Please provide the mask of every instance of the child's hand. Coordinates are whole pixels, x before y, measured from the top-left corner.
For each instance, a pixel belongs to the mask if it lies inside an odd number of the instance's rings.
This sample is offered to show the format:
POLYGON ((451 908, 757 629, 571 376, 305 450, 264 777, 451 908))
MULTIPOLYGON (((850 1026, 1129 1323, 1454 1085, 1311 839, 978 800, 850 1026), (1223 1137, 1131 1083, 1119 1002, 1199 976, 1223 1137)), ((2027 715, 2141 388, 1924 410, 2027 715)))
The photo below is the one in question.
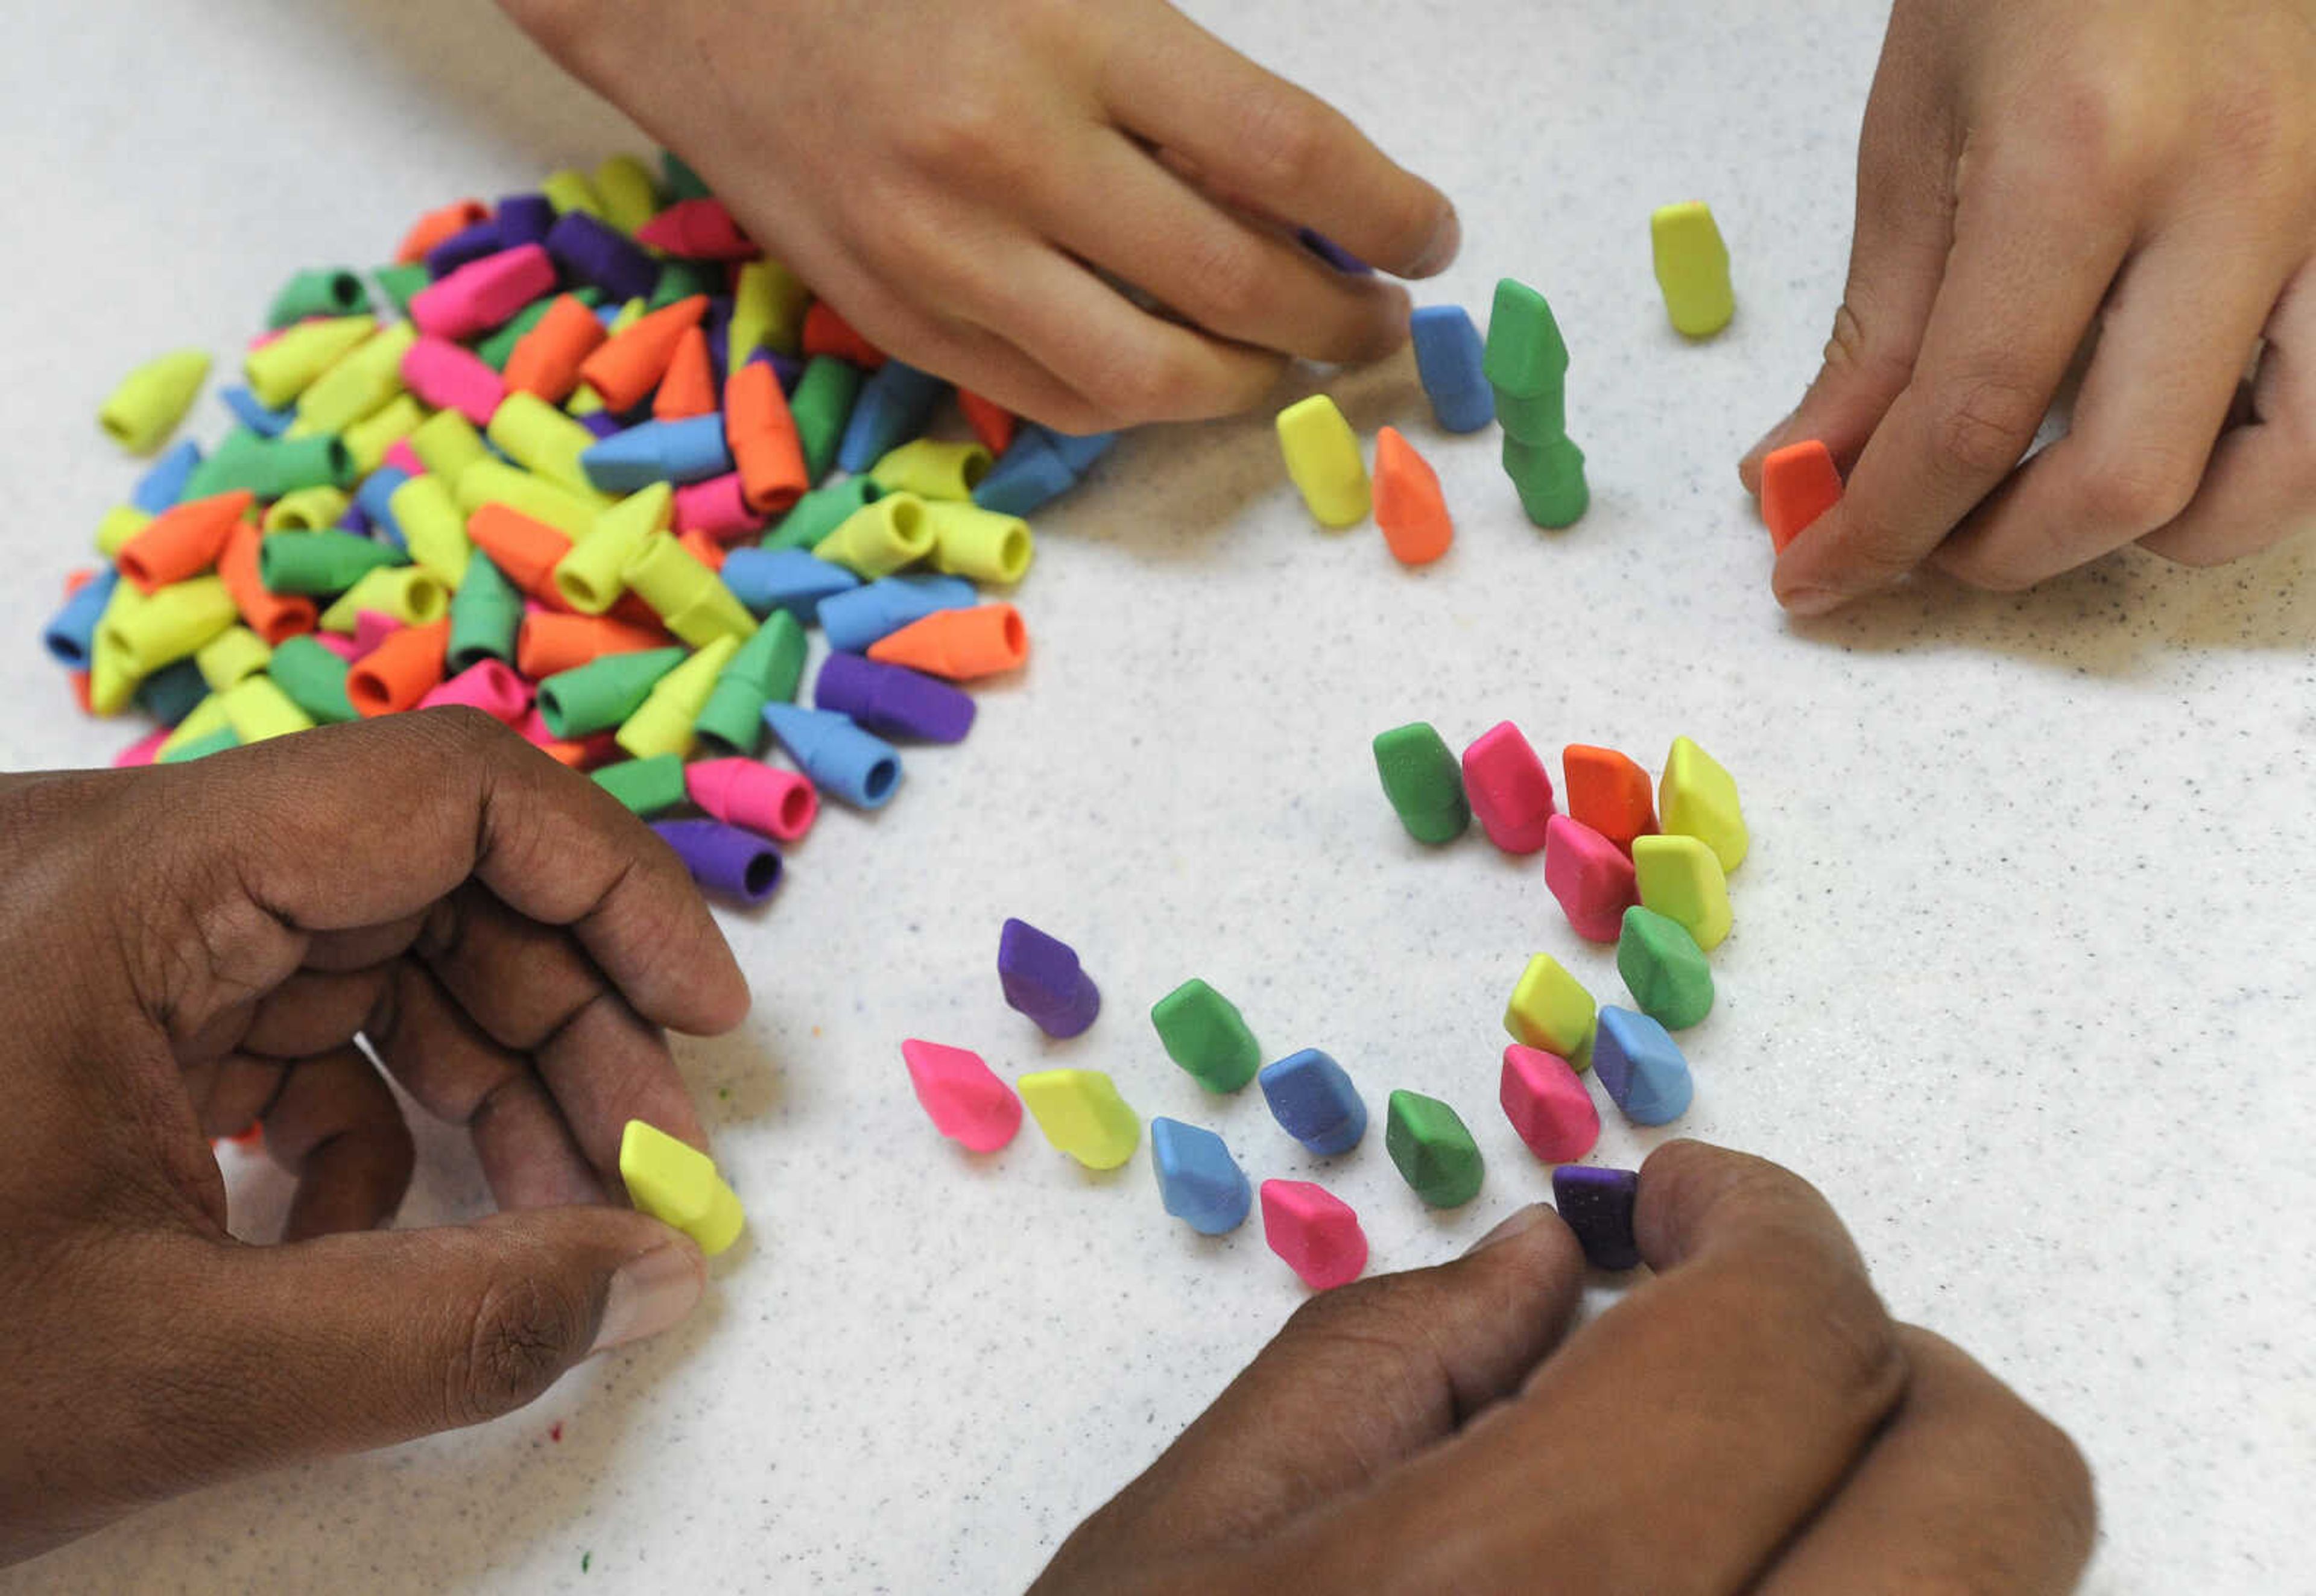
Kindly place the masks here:
POLYGON ((557 59, 692 162, 749 229, 881 347, 1047 423, 1076 432, 1235 412, 1260 400, 1288 355, 1348 363, 1386 354, 1405 337, 1406 294, 1376 279, 1339 274, 1295 244, 1291 227, 1309 225, 1386 271, 1425 277, 1449 264, 1460 237, 1452 207, 1438 191, 1382 156, 1339 112, 1254 66, 1158 0, 770 0, 737 6, 722 0, 501 0, 506 10, 557 59), (1131 285, 1184 320, 1144 310, 1104 278, 1131 285))
POLYGON ((744 1017, 747 988, 674 855, 606 794, 475 714, 450 710, 318 732, 173 768, 0 778, 0 1392, 9 1443, 0 1450, 0 1563, 31 1554, 149 1502, 239 1472, 469 1423, 525 1404, 589 1352, 662 1329, 690 1311, 703 1281, 697 1249, 654 1219, 610 1205, 623 1122, 639 1116, 696 1143, 702 1134, 658 1026, 721 1033, 744 1017), (468 1128, 503 1215, 464 1228, 361 1235, 391 1218, 412 1171, 413 1141, 386 1083, 352 1044, 359 1032, 421 1104, 468 1128), (226 1193, 207 1138, 240 1130, 262 1117, 268 1152, 299 1176, 285 1246, 245 1247, 226 1235, 226 1193))
POLYGON ((1994 1596, 2069 1592, 2090 1553, 2094 1512, 2090 1480, 2070 1441, 1957 1348, 1888 1317, 1839 1220, 1813 1190, 1774 1165, 1679 1141, 1653 1154, 1641 1176, 1637 1238, 1656 1273, 1586 1328, 1566 1335, 1584 1272, 1573 1237, 1548 1210, 1528 1210, 1462 1261, 1358 1283, 1316 1297, 1158 1461, 1065 1543, 1034 1592, 1234 1593, 1587 1591, 1610 1596, 1748 1592, 1779 1596, 1967 1590, 1994 1596))
POLYGON ((2184 563, 2214 563, 2267 545, 2316 516, 2316 4, 2298 0, 1897 0, 1861 143, 1857 230, 1848 286, 1823 369, 1799 410, 1743 463, 1750 488, 1766 447, 1819 437, 1851 473, 1847 498, 1779 558, 1775 589, 1790 609, 1815 614, 1899 578, 1927 557, 1963 581, 1999 590, 2024 587, 2136 541, 2184 563), (2065 439, 2018 466, 2087 332, 2100 335, 2065 439), (2263 331, 2268 344, 2248 391, 2241 378, 2263 331))

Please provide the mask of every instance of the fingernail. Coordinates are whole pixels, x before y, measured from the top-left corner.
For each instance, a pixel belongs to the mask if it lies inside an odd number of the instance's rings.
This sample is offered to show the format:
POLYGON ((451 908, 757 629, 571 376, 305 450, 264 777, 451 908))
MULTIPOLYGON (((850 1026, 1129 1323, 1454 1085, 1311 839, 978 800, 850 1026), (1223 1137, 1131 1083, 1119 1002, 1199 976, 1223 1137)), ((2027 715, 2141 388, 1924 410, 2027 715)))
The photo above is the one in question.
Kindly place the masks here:
POLYGON ((1495 1226, 1468 1248, 1465 1256, 1475 1255, 1499 1243, 1523 1234, 1541 1222, 1546 1215, 1554 1211, 1547 1204, 1537 1203, 1518 1210, 1495 1226))
POLYGON ((1750 464, 1759 457, 1765 456, 1782 442, 1784 434, 1792 425, 1794 415, 1789 413, 1763 434, 1741 457, 1741 466, 1750 464))
POLYGON ((1452 264, 1460 251, 1461 238, 1460 220, 1453 204, 1446 207, 1430 239, 1407 275, 1421 278, 1434 276, 1452 264))
POLYGON ((705 1288, 704 1264, 697 1249, 685 1243, 669 1243, 628 1259, 612 1277, 590 1356, 655 1334, 679 1324, 695 1308, 705 1288))
POLYGON ((1790 613, 1806 616, 1821 616, 1831 612, 1849 600, 1853 595, 1834 589, 1805 587, 1781 595, 1781 602, 1790 613))

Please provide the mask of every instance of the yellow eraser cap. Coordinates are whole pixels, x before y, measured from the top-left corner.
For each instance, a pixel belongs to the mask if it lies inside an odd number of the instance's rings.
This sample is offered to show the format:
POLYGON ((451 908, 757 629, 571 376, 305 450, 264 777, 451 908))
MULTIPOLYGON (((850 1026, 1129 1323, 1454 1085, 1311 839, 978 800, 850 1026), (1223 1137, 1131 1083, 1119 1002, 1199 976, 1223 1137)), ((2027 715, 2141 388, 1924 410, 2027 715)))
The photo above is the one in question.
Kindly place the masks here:
POLYGON ((636 1207, 689 1236, 709 1256, 726 1251, 740 1236, 745 1220, 741 1205, 708 1156, 640 1120, 632 1120, 624 1126, 619 1158, 620 1175, 636 1207))

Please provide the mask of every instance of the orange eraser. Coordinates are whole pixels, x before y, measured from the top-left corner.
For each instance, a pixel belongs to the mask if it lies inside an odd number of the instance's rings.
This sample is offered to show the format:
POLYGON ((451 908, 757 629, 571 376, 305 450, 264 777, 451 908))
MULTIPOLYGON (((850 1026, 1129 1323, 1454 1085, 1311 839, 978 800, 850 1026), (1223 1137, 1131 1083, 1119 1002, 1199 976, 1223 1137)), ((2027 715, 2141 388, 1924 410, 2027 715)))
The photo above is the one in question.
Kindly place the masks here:
POLYGON ((1782 551, 1841 499, 1844 484, 1826 444, 1813 439, 1782 448, 1765 457, 1761 469, 1760 509, 1777 552, 1782 551))
POLYGON ((408 229, 395 253, 396 263, 408 264, 418 262, 433 248, 455 234, 490 217, 490 209, 477 200, 465 199, 423 214, 408 229))
POLYGON ((1374 515, 1394 556, 1412 567, 1430 563, 1446 554, 1453 539, 1453 526, 1436 473, 1396 429, 1386 425, 1377 434, 1373 496, 1374 515))
POLYGON ((63 584, 63 595, 68 598, 76 594, 96 577, 97 572, 93 568, 77 568, 67 572, 63 584))
POLYGON ((720 573, 727 553, 726 547, 703 528, 688 528, 677 535, 677 542, 712 572, 720 573))
POLYGON ((443 680, 450 629, 448 618, 426 625, 399 628, 352 665, 347 676, 346 689, 349 701, 361 717, 371 718, 411 709, 443 680))
POLYGON ((467 519, 467 531, 470 541, 488 556, 494 566, 516 589, 557 608, 566 607, 553 581, 553 567, 571 551, 573 540, 558 529, 524 515, 504 504, 494 501, 479 505, 467 519))
POLYGON ((690 419, 716 412, 717 405, 714 372, 705 330, 696 324, 682 332, 655 396, 652 414, 656 421, 673 421, 690 419))
POLYGON ((750 360, 735 370, 726 383, 724 410, 727 444, 741 477, 744 495, 749 508, 762 514, 787 511, 809 487, 809 474, 795 421, 774 368, 767 361, 750 360))
POLYGON ((245 623, 272 647, 292 636, 313 633, 318 622, 318 607, 310 598, 273 593, 263 584, 260 560, 262 536, 258 528, 243 519, 234 523, 218 563, 218 572, 245 623))
POLYGON ((645 315, 621 332, 608 339, 582 362, 580 376, 600 395, 607 408, 614 412, 630 411, 650 394, 666 372, 685 332, 698 325, 709 304, 706 295, 694 295, 645 315))
POLYGON ((528 392, 553 404, 562 404, 578 386, 582 364, 608 339, 606 326, 584 302, 569 294, 558 297, 539 322, 517 341, 510 352, 503 376, 508 392, 528 392))
POLYGON ((217 564, 231 530, 254 500, 248 490, 236 490, 175 505, 162 512, 120 547, 118 556, 119 572, 148 595, 165 586, 209 571, 217 564))
POLYGON ((1624 754, 1613 749, 1586 745, 1568 745, 1563 751, 1563 793, 1569 815, 1629 853, 1634 838, 1658 831, 1651 784, 1646 771, 1624 754))
POLYGON ((976 394, 960 388, 956 392, 959 407, 978 440, 994 456, 1002 456, 1011 443, 1018 420, 1011 412, 976 394))
POLYGON ((1019 668, 1027 658, 1029 641, 1024 624, 1013 606, 1000 603, 939 612, 925 616, 878 640, 868 649, 868 658, 952 680, 970 679, 1019 668))
POLYGON ((92 673, 85 670, 76 670, 67 673, 70 688, 76 703, 85 715, 94 714, 92 693, 93 689, 92 673))
POLYGON ((800 334, 802 354, 807 358, 824 355, 836 357, 868 371, 880 368, 887 359, 884 352, 869 342, 824 300, 815 300, 806 310, 800 334))
POLYGON ((666 633, 609 617, 535 612, 524 616, 518 634, 516 665, 521 674, 535 681, 610 653, 638 652, 667 646, 672 641, 666 633))

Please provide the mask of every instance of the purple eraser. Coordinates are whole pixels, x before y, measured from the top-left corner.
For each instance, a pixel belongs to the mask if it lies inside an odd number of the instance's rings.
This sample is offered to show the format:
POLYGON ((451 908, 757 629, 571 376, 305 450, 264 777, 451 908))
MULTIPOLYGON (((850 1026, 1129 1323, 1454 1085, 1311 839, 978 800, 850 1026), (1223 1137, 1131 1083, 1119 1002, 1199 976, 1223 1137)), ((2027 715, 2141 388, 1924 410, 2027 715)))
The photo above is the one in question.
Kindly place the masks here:
POLYGON ((468 226, 439 243, 424 255, 424 263, 432 279, 439 281, 459 267, 499 252, 503 247, 494 217, 468 226))
POLYGON ((544 239, 545 248, 566 279, 601 288, 613 306, 652 295, 658 275, 658 266, 646 252, 625 235, 585 212, 574 210, 558 217, 544 239))
POLYGON ((1299 229, 1297 236, 1302 245, 1339 271, 1353 275, 1373 275, 1373 268, 1331 239, 1309 227, 1299 229))
POLYGON ((781 856, 757 834, 713 820, 691 819, 653 822, 653 829, 673 847, 701 889, 749 904, 760 903, 771 895, 779 883, 782 871, 781 856))
POLYGON ((625 430, 621 420, 608 411, 598 410, 578 418, 580 423, 600 439, 607 439, 625 430))
POLYGON ((1082 1033, 1095 1020, 1101 1006, 1099 989, 1083 971, 1072 947, 1017 918, 1008 918, 1002 928, 997 964, 1007 1004, 1028 1016, 1052 1038, 1064 1039, 1082 1033))
POLYGON ((859 724, 880 735, 949 744, 961 741, 971 729, 976 707, 971 696, 949 684, 910 669, 842 652, 832 652, 824 661, 815 684, 815 704, 818 708, 847 714, 859 724))
POLYGON ((1552 1176, 1554 1200, 1561 1216, 1577 1237, 1590 1264, 1608 1271, 1627 1271, 1643 1263, 1635 1237, 1634 1224, 1638 1177, 1636 1172, 1570 1164, 1555 1168, 1552 1176))
POLYGON ((528 243, 543 243, 557 219, 557 213, 544 195, 533 192, 505 196, 499 200, 494 214, 503 248, 528 243))

